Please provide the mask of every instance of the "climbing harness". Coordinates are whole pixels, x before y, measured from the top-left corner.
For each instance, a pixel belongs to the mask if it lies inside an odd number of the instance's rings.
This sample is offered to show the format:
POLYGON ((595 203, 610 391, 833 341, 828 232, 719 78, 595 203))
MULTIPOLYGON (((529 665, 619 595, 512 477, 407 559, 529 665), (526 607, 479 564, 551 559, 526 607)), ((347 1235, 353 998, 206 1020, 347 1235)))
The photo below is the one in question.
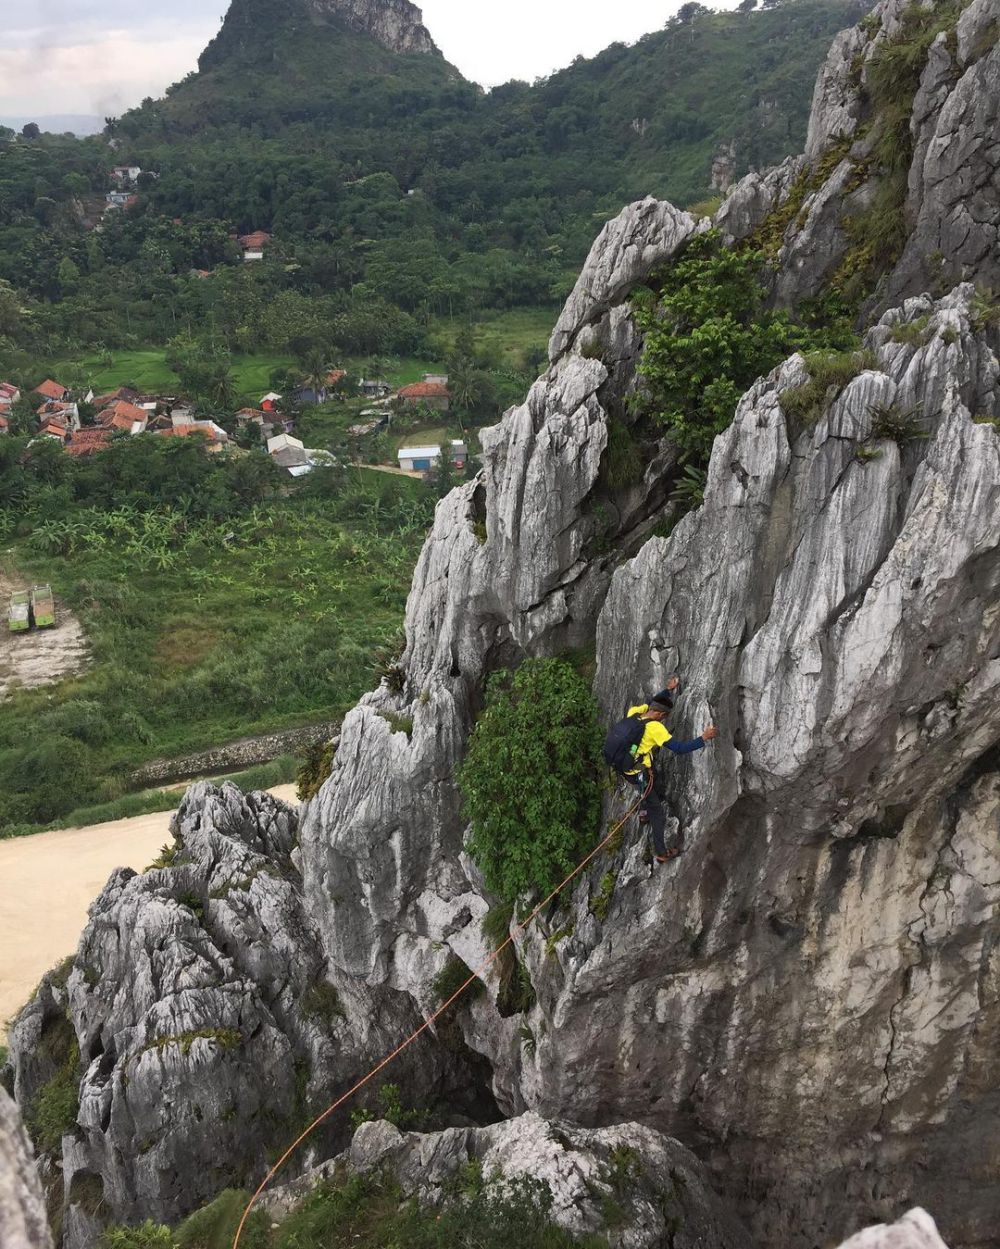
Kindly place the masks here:
POLYGON ((303 1143, 328 1119, 427 1032, 476 981, 485 979, 484 975, 509 946, 513 945, 548 905, 610 844, 648 797, 653 785, 652 769, 647 790, 602 841, 532 912, 474 973, 415 1031, 392 1052, 330 1106, 305 1129, 273 1166, 252 1196, 241 1217, 231 1249, 238 1249, 247 1220, 265 1190, 303 1143))

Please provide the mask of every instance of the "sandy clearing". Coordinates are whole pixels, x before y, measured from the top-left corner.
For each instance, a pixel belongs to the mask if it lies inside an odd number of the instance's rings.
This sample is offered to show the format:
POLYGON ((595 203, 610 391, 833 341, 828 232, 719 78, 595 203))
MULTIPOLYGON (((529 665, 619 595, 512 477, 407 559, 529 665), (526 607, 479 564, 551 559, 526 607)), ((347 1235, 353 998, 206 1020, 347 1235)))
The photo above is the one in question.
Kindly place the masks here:
POLYGON ((12 590, 30 588, 30 582, 11 576, 0 564, 0 701, 18 688, 31 689, 51 684, 82 672, 89 662, 89 651, 82 625, 68 610, 62 600, 56 599, 57 624, 53 629, 35 630, 21 634, 11 634, 7 627, 7 610, 9 595, 12 590))
MULTIPOLYGON (((76 951, 91 905, 116 867, 127 866, 139 872, 152 862, 169 839, 170 812, 162 812, 74 830, 61 830, 0 842, 0 1043, 5 1037, 7 1023, 27 1001, 44 973, 76 951)), ((285 785, 270 791, 286 802, 296 803, 295 785, 285 785)))

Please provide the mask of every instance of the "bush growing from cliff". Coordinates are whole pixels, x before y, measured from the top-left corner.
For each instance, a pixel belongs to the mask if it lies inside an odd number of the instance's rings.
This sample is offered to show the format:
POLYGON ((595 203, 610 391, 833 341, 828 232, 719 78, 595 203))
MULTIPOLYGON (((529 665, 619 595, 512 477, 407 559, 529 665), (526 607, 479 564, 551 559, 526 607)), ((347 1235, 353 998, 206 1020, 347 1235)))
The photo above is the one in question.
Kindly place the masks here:
POLYGON ((490 680, 486 707, 476 727, 459 780, 472 830, 468 848, 493 892, 511 903, 530 890, 548 892, 594 843, 601 815, 602 741, 597 705, 587 684, 564 659, 529 660, 514 673, 500 672, 490 680))
POLYGON ((637 322, 646 335, 641 371, 649 389, 651 407, 695 466, 707 463, 715 438, 732 423, 738 401, 757 378, 764 376, 795 351, 846 345, 841 325, 817 330, 792 322, 786 313, 768 310, 760 277, 765 258, 761 252, 723 248, 718 232, 712 231, 692 240, 681 257, 658 276, 658 299, 647 292, 632 300, 637 322))

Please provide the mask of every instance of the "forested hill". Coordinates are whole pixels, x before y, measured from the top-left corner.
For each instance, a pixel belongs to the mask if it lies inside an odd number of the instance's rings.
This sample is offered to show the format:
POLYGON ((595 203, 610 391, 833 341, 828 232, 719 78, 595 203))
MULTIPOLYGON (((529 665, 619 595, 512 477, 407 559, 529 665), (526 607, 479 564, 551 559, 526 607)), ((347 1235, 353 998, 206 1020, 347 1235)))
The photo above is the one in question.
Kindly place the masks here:
POLYGON ((473 244, 483 235, 516 244, 562 245, 575 269, 593 236, 595 216, 616 212, 624 201, 650 192, 685 205, 710 195, 712 159, 724 145, 735 144, 735 172, 774 163, 802 147, 815 74, 836 32, 857 20, 864 7, 853 0, 800 0, 750 13, 689 12, 631 46, 617 44, 532 86, 514 82, 487 93, 464 79, 437 53, 400 55, 331 18, 319 22, 304 1, 235 0, 222 31, 202 59, 202 68, 158 102, 150 101, 118 122, 118 132, 144 166, 161 168, 157 197, 170 212, 211 210, 244 228, 311 229, 328 219, 338 197, 330 182, 388 172, 403 193, 416 189, 451 235, 470 229, 473 244))
POLYGON ((446 62, 410 0, 235 0, 223 27, 190 77, 111 123, 106 135, 83 141, 0 132, 0 284, 0 346, 11 369, 62 358, 85 347, 161 346, 183 329, 217 349, 297 354, 307 338, 335 354, 415 351, 433 316, 475 316, 483 310, 554 306, 565 298, 598 230, 624 204, 651 193, 688 208, 713 196, 713 163, 721 152, 727 177, 779 161, 803 146, 815 75, 836 32, 858 21, 859 0, 792 0, 753 12, 714 13, 690 3, 662 29, 629 46, 617 44, 534 85, 512 82, 487 93, 446 62), (113 165, 141 166, 135 198, 121 213, 104 211, 113 165), (248 273, 232 238, 261 229, 271 236, 264 262, 248 273))

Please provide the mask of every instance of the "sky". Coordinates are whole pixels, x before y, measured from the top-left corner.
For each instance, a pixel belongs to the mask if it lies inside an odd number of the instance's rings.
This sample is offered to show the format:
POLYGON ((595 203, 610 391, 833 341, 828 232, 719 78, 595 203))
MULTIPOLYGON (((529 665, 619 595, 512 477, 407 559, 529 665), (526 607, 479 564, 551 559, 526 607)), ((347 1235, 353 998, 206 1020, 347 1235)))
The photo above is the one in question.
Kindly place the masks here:
MULTIPOLYGON (((167 86, 195 68, 198 55, 219 28, 229 0, 170 0, 169 5, 150 5, 134 0, 0 0, 0 23, 5 34, 0 49, 0 120, 59 114, 116 115, 148 96, 158 97, 167 86)), ((577 54, 593 55, 614 41, 630 42, 664 25, 683 0, 506 0, 423 0, 424 22, 447 58, 470 79, 489 86, 515 78, 531 80, 568 65, 577 54)), ((711 7, 734 8, 736 0, 710 0, 711 7)))

